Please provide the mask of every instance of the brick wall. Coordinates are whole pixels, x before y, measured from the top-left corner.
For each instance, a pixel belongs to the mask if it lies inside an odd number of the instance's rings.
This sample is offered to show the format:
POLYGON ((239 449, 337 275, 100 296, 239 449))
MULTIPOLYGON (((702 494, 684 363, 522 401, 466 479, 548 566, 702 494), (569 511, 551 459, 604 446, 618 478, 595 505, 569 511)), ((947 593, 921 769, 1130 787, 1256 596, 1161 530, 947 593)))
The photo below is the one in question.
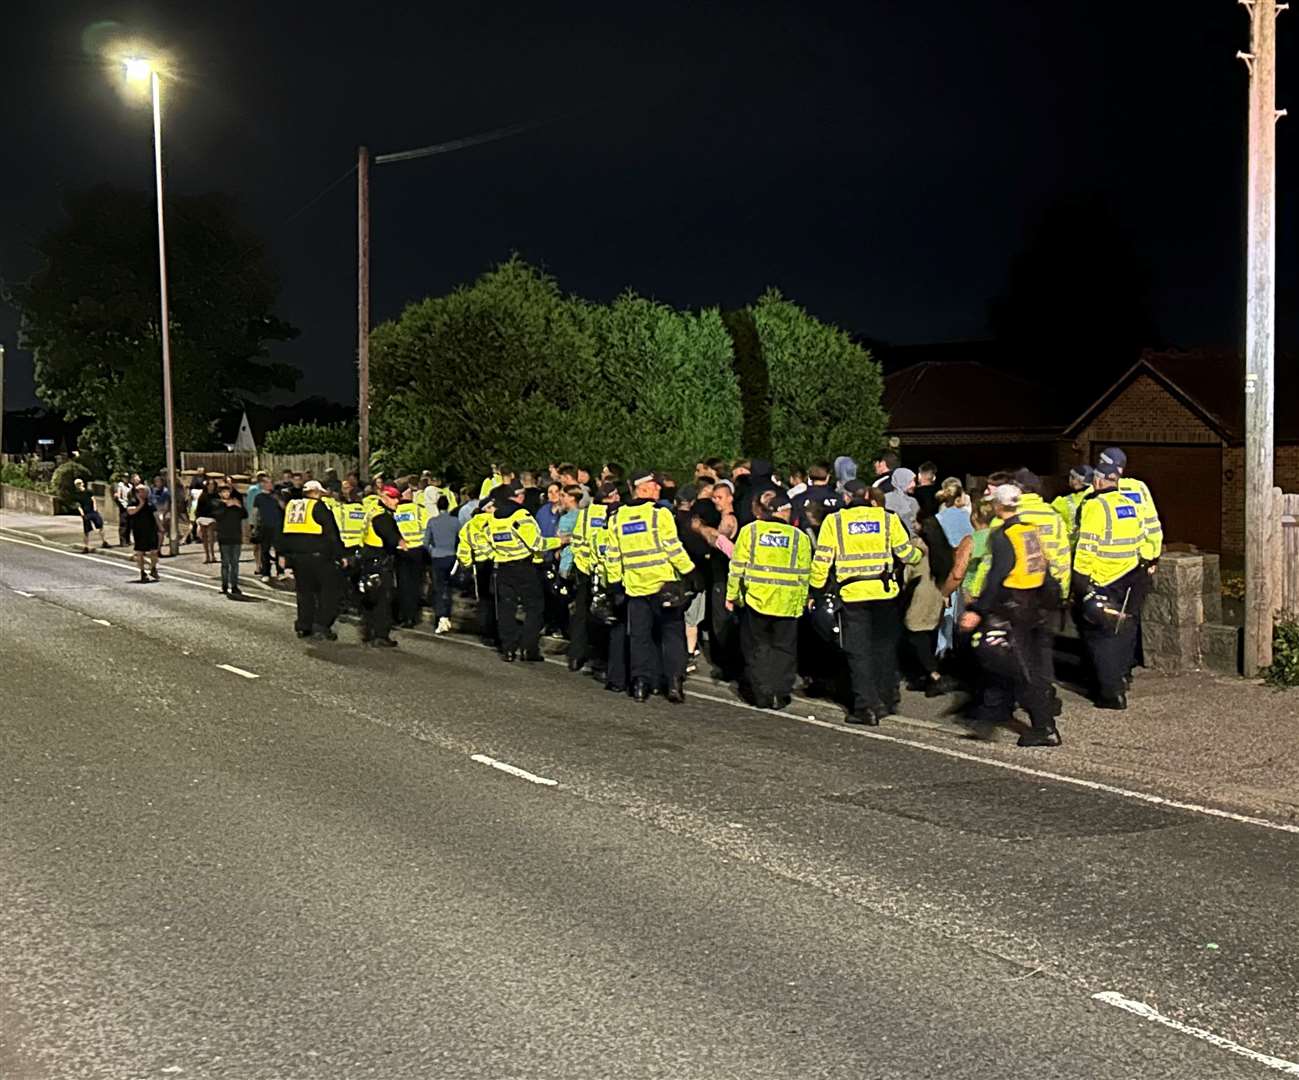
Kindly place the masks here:
MULTIPOLYGON (((1223 450, 1223 542, 1224 554, 1242 555, 1244 551, 1245 497, 1245 461, 1243 448, 1230 447, 1223 450)), ((1281 445, 1274 449, 1274 485, 1289 493, 1299 493, 1299 445, 1281 445)))
POLYGON ((1125 442, 1164 443, 1216 443, 1220 441, 1217 434, 1151 377, 1143 374, 1122 391, 1082 434, 1084 440, 1105 445, 1121 445, 1125 442))

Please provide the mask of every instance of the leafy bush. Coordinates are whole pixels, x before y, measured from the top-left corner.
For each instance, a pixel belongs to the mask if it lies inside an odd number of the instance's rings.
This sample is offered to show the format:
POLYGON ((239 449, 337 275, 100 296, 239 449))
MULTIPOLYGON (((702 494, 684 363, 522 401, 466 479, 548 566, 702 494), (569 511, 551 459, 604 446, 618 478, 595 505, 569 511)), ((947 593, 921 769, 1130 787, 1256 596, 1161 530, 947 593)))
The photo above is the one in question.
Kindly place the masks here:
POLYGON ((884 384, 878 363, 844 331, 814 318, 774 290, 769 290, 752 309, 753 319, 768 368, 771 402, 771 444, 777 461, 802 463, 847 454, 861 460, 880 446, 888 418, 880 403, 884 384))
POLYGON ((272 454, 320 454, 331 453, 344 457, 355 457, 358 451, 358 426, 356 422, 341 422, 330 424, 306 422, 283 425, 270 431, 265 436, 263 450, 272 454))
POLYGON ((47 489, 47 485, 31 475, 24 465, 16 463, 6 463, 0 466, 0 483, 14 487, 41 491, 47 489))
POLYGON ((1282 688, 1299 686, 1299 620, 1277 620, 1274 626, 1273 637, 1273 663, 1263 674, 1267 683, 1282 688))
POLYGON ((51 479, 51 487, 58 498, 60 509, 70 511, 73 507, 73 495, 74 479, 79 478, 88 484, 92 481, 92 473, 79 460, 67 460, 55 469, 51 479))

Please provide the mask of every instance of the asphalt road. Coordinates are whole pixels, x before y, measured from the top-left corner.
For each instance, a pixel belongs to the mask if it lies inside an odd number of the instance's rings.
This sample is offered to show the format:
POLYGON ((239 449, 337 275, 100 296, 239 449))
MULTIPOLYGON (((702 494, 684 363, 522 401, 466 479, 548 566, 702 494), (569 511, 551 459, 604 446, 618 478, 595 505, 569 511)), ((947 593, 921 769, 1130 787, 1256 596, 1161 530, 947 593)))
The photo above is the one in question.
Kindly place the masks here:
MULTIPOLYGON (((292 637, 290 608, 271 600, 236 604, 190 579, 135 586, 125 564, 0 542, 0 1077, 412 1078, 417 1077, 1262 1077, 1298 1073, 1299 999, 1299 835, 1138 801, 745 708, 723 699, 637 706, 554 664, 508 666, 470 643, 409 635, 390 653, 359 648, 349 626, 335 645, 306 646, 292 637), (1100 992, 1149 1005, 1173 1027, 1115 1008, 1100 992), (507 763, 553 785, 501 771, 472 755, 507 763)), ((1026 762, 1050 769, 1049 751, 1026 753, 1026 762)))

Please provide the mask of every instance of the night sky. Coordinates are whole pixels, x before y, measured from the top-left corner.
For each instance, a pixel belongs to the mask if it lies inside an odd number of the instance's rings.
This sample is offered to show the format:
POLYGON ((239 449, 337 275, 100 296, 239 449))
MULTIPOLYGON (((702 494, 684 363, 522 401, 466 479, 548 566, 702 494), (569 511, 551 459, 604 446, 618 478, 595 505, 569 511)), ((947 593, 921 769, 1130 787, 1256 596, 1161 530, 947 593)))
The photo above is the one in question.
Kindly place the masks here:
MULTIPOLYGON (((532 132, 449 156, 376 168, 374 176, 375 321, 396 315, 407 301, 451 289, 516 251, 554 273, 566 290, 605 300, 628 286, 678 306, 741 305, 773 284, 817 315, 871 338, 902 344, 975 338, 987 333, 987 302, 1004 287, 1009 263, 1042 209, 1071 192, 1109 195, 1131 244, 1151 263, 1160 338, 1173 345, 1239 342, 1247 74, 1234 52, 1248 46, 1248 15, 1231 0, 1155 0, 1141 4, 877 0, 846 5, 383 3, 26 4, 7 5, 0 273, 10 281, 33 271, 35 239, 59 218, 61 192, 102 182, 152 188, 149 113, 127 108, 81 40, 88 27, 108 19, 165 45, 179 57, 186 82, 166 89, 164 151, 173 192, 231 191, 266 238, 284 286, 279 312, 303 332, 277 355, 304 369, 300 392, 350 398, 355 344, 355 179, 349 176, 302 213, 301 208, 352 165, 359 142, 382 154, 524 121, 560 118, 532 132)), ((1299 340, 1299 9, 1280 17, 1280 104, 1293 114, 1279 126, 1278 333, 1283 346, 1299 340)), ((17 317, 0 312, 0 339, 11 345, 8 407, 32 404, 30 358, 12 351, 17 317)))

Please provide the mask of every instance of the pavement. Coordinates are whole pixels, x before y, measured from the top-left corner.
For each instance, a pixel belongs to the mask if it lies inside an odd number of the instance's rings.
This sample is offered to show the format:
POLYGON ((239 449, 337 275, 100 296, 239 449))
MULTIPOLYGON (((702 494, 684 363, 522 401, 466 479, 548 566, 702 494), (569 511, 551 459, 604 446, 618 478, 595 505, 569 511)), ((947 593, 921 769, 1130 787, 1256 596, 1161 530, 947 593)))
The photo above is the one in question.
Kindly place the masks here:
POLYGON ((1299 1074, 1299 829, 1285 819, 1168 802, 1158 790, 1089 783, 1059 751, 1005 752, 908 719, 870 733, 844 727, 818 702, 801 718, 747 709, 720 688, 693 683, 687 705, 633 704, 554 664, 506 666, 469 639, 407 632, 391 653, 360 648, 349 626, 334 644, 306 645, 291 636, 290 597, 267 590, 233 604, 199 571, 168 560, 160 584, 135 585, 119 557, 77 554, 10 531, 0 535, 0 650, 4 667, 0 770, 0 1076, 22 1080, 74 1077, 975 1077, 1258 1077, 1299 1074))

